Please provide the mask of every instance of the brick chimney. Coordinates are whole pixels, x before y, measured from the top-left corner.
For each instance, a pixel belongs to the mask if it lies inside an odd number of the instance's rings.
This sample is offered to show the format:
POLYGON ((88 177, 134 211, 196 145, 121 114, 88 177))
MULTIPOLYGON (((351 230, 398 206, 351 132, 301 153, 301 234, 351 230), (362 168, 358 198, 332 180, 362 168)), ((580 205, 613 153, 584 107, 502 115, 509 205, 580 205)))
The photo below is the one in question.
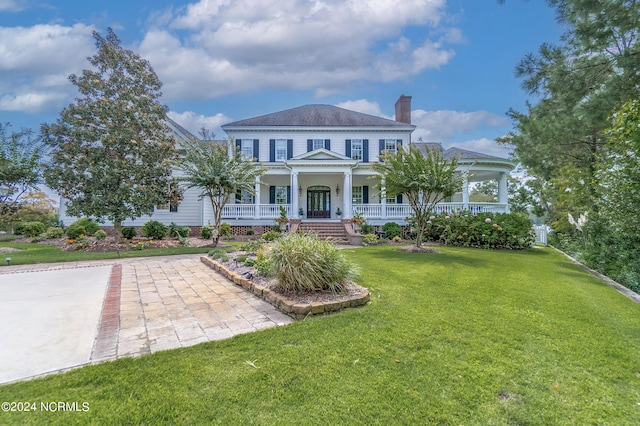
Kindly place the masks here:
POLYGON ((395 104, 395 121, 411 124, 411 96, 405 96, 403 93, 399 98, 395 104))

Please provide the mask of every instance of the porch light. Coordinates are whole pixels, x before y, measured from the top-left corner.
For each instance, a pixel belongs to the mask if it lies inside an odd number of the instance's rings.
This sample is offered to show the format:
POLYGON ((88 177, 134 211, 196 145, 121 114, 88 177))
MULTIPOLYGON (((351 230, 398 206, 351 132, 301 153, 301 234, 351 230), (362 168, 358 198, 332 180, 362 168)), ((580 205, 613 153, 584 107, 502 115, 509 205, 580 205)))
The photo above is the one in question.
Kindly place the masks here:
POLYGON ((339 184, 337 184, 335 189, 336 193, 336 195, 339 195, 340 193, 340 189, 339 184))
POLYGON ((303 196, 302 195, 303 190, 300 184, 298 190, 299 196, 303 196))

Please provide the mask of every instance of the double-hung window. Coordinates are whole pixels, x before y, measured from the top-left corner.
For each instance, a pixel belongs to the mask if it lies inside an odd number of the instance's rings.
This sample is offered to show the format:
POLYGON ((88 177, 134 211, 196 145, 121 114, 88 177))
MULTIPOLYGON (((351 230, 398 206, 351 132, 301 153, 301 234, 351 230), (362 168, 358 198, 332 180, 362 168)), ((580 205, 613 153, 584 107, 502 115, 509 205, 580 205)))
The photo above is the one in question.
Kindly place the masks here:
POLYGON ((363 158, 363 143, 362 139, 352 139, 351 142, 351 158, 355 160, 362 160, 363 158))
POLYGON ((246 190, 241 190, 237 199, 238 204, 254 204, 254 196, 250 191, 246 190))
POLYGON ((355 204, 362 204, 363 202, 363 187, 361 186, 353 186, 352 189, 352 203, 355 204))
POLYGON ((285 139, 276 139, 275 142, 275 161, 283 161, 287 160, 287 140, 285 139))
POLYGON ((322 149, 325 148, 325 140, 323 139, 313 139, 312 142, 312 150, 322 149))
POLYGON ((287 186, 276 186, 275 189, 275 204, 287 204, 287 186))
POLYGON ((397 140, 395 139, 386 139, 385 142, 384 146, 384 150, 388 152, 397 152, 397 140))
POLYGON ((242 141, 241 139, 240 150, 241 154, 244 158, 248 159, 252 159, 254 157, 253 146, 253 140, 251 139, 243 139, 242 141))

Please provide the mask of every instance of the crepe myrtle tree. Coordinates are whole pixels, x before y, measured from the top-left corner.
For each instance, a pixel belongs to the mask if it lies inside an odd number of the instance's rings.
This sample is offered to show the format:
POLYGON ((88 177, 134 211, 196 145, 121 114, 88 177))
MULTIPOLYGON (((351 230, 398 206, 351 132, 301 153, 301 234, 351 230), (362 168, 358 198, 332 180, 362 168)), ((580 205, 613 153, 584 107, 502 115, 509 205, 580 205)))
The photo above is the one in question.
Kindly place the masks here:
POLYGON ((208 140, 201 141, 196 138, 180 144, 185 153, 180 157, 179 168, 182 175, 180 179, 189 188, 197 188, 201 190, 200 199, 205 197, 210 200, 213 211, 215 230, 213 234, 214 246, 218 243, 220 235, 220 228, 222 221, 222 212, 225 205, 240 191, 247 191, 255 195, 256 180, 264 173, 261 163, 256 162, 255 159, 241 156, 237 150, 234 155, 230 155, 230 147, 235 147, 233 140, 226 143, 215 142, 208 140))
POLYGON ((418 148, 412 145, 408 150, 399 145, 397 152, 387 151, 381 155, 382 161, 373 165, 381 180, 377 188, 384 190, 387 196, 394 196, 401 194, 407 199, 412 210, 416 234, 416 247, 420 249, 424 234, 431 216, 435 210, 436 204, 458 192, 462 186, 463 180, 463 175, 457 171, 457 159, 453 158, 448 160, 444 159, 441 149, 429 149, 424 153, 418 148))
POLYGON ((181 199, 181 192, 176 179, 172 177, 172 168, 178 156, 174 140, 165 121, 167 108, 159 103, 162 84, 149 63, 131 50, 123 49, 117 36, 110 28, 105 38, 94 32, 98 52, 88 59, 93 69, 83 71, 81 76, 72 75, 68 78, 78 89, 81 96, 63 109, 56 123, 42 125, 42 133, 52 149, 51 161, 44 174, 46 183, 67 199, 67 210, 70 215, 93 217, 100 221, 109 220, 113 222, 116 239, 122 239, 121 225, 123 221, 152 213, 155 205, 171 202, 176 203, 181 199))

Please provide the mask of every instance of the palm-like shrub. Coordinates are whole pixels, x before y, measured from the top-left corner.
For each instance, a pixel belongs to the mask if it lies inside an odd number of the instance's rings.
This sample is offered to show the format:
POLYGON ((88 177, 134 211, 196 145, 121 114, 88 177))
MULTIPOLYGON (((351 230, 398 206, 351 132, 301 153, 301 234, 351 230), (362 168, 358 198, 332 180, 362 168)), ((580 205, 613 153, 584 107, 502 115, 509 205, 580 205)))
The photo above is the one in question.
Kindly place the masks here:
POLYGON ((275 241, 269 255, 273 265, 273 272, 278 281, 276 286, 286 291, 296 291, 313 292, 330 290, 334 292, 343 291, 348 281, 353 280, 357 275, 357 269, 335 245, 311 235, 305 235, 296 233, 287 235, 275 241))

